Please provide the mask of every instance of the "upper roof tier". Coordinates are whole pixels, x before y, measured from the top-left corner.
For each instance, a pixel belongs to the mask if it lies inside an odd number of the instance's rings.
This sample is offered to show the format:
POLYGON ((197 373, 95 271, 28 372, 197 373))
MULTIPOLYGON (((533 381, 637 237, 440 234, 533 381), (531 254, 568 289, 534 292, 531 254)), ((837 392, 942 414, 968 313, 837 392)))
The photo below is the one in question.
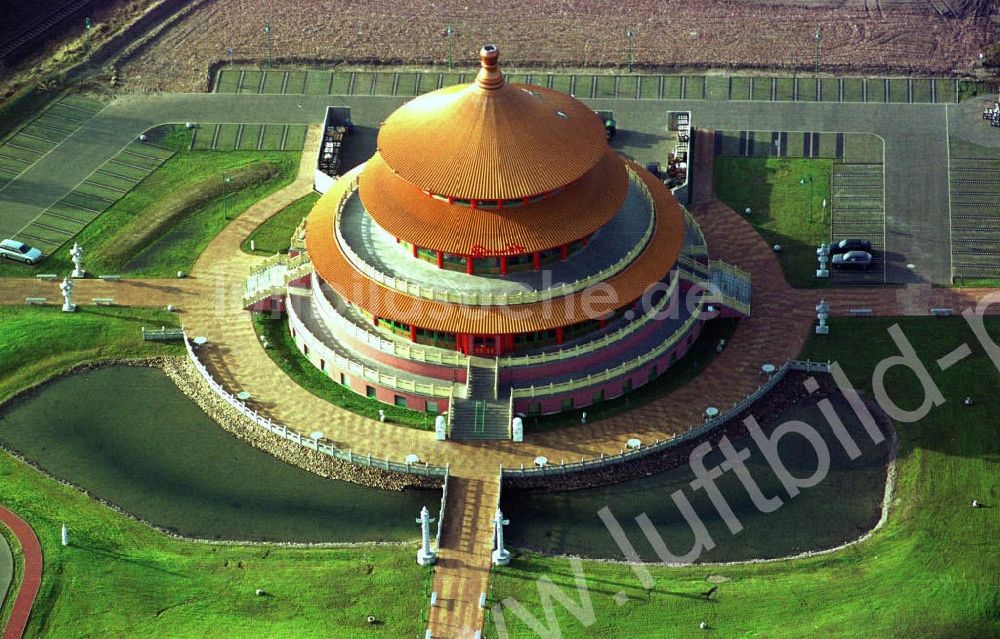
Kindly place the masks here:
POLYGON ((523 198, 546 193, 571 183, 593 168, 608 149, 603 124, 595 113, 576 99, 561 93, 540 87, 507 83, 497 65, 498 51, 494 45, 486 45, 480 52, 482 66, 475 82, 441 89, 416 98, 396 110, 381 126, 377 144, 380 155, 393 171, 408 182, 433 194, 462 199, 494 200, 523 198))

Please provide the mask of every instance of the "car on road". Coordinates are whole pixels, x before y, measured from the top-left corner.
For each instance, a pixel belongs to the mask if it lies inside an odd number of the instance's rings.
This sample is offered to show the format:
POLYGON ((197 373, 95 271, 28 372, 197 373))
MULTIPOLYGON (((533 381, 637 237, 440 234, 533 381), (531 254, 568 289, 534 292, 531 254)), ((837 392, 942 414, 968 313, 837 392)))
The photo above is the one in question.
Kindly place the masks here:
POLYGON ((871 242, 859 239, 844 239, 840 241, 828 243, 827 247, 829 255, 835 255, 842 254, 853 251, 871 252, 871 242))
POLYGON ((873 259, 871 253, 859 250, 853 250, 845 253, 834 255, 832 259, 832 266, 836 269, 867 269, 871 266, 873 259))
POLYGON ((22 242, 11 239, 6 239, 0 242, 0 256, 17 261, 23 262, 27 264, 33 264, 37 263, 43 259, 44 253, 39 249, 30 246, 22 242))

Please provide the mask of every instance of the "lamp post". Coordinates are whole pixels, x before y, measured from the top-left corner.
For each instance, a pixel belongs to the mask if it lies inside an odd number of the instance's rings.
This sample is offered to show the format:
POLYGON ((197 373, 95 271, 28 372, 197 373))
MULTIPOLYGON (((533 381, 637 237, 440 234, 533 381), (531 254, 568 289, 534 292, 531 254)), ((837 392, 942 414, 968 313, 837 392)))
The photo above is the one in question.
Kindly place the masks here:
POLYGON ((815 35, 816 49, 816 55, 815 76, 819 77, 818 76, 820 65, 821 43, 821 27, 817 27, 815 35))
POLYGON ((808 223, 813 223, 813 180, 812 176, 807 176, 800 179, 800 184, 804 185, 808 183, 809 187, 808 217, 808 223))
POLYGON ((228 215, 227 186, 232 180, 232 176, 228 175, 223 171, 222 174, 222 193, 224 216, 224 220, 228 220, 228 215))
POLYGON ((627 69, 630 74, 633 69, 633 44, 634 32, 632 28, 628 27, 626 32, 627 44, 627 69))
POLYGON ((448 44, 448 68, 450 72, 453 67, 453 44, 452 39, 453 29, 452 25, 448 24, 446 28, 446 37, 448 44))
POLYGON ((264 28, 264 32, 267 37, 268 57, 268 61, 267 65, 269 69, 272 65, 273 44, 271 24, 269 20, 265 21, 264 28))

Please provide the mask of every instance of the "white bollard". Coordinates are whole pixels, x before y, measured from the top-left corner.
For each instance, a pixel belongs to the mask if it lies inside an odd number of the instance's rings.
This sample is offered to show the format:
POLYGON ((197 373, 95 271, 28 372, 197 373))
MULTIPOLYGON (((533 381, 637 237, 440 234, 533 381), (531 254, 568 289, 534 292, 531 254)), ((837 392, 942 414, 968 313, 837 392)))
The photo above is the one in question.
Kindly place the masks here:
POLYGON ((64 522, 61 529, 61 544, 65 547, 69 545, 69 533, 67 525, 64 522))

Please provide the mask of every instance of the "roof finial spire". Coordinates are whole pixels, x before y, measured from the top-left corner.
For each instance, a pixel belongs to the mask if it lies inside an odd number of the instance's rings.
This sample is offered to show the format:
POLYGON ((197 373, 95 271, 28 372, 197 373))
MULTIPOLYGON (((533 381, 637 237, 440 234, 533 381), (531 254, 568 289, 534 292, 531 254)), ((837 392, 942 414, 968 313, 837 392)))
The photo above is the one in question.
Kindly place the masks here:
POLYGON ((492 90, 498 89, 504 85, 505 81, 503 75, 498 66, 499 50, 495 45, 487 44, 480 49, 481 68, 478 73, 476 83, 481 89, 492 90))

